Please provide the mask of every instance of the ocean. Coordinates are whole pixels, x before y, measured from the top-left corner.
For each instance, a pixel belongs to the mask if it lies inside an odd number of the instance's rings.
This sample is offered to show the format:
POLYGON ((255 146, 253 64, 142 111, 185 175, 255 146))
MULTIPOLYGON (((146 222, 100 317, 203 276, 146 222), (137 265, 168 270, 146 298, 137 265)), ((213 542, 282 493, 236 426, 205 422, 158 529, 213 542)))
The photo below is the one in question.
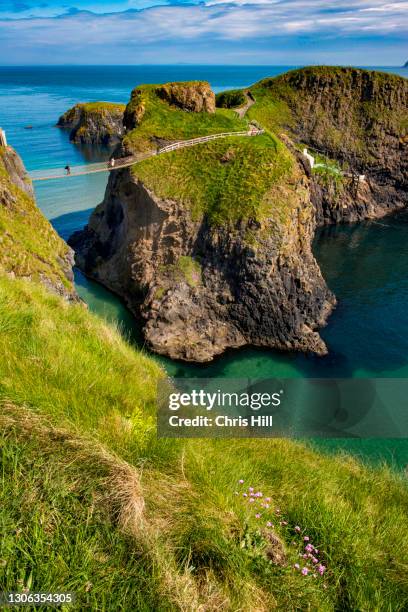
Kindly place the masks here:
MULTIPOLYGON (((318 231, 314 243, 314 252, 329 286, 338 297, 338 306, 321 334, 330 349, 327 357, 317 357, 248 348, 229 352, 207 365, 184 364, 157 357, 171 376, 255 378, 325 377, 404 378, 408 376, 408 213, 400 213, 384 219, 345 226, 325 228, 318 231)), ((80 147, 70 144, 67 133, 55 127, 58 117, 77 102, 104 100, 126 103, 133 87, 145 83, 157 83, 176 80, 208 79, 215 91, 247 86, 262 78, 279 74, 293 67, 265 66, 177 66, 42 67, 0 67, 0 127, 6 130, 8 141, 20 154, 28 170, 61 167, 106 159, 110 151, 88 147, 80 147)), ((35 186, 38 205, 64 239, 85 225, 92 209, 102 200, 108 176, 104 173, 63 180, 39 183, 35 186)), ((131 316, 118 298, 76 272, 77 291, 94 312, 118 323, 131 341, 139 345, 142 341, 140 332, 131 316)), ((403 441, 380 445, 364 441, 337 443, 349 448, 353 443, 356 451, 390 459, 400 465, 408 463, 408 445, 403 441)), ((408 69, 376 67, 408 77, 408 69)))

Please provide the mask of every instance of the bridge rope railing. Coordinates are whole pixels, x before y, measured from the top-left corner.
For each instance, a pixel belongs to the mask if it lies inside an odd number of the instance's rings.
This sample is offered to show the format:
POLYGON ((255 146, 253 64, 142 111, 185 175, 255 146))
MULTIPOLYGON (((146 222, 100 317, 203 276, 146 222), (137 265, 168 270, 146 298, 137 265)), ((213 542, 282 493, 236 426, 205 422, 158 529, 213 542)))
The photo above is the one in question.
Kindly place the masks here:
POLYGON ((115 159, 113 165, 110 161, 84 165, 72 166, 69 173, 64 172, 65 168, 63 169, 59 168, 33 171, 29 173, 32 181, 41 181, 87 175, 103 172, 109 172, 121 169, 132 165, 154 156, 177 150, 183 148, 193 146, 210 141, 222 138, 242 136, 257 136, 263 133, 263 130, 250 128, 250 130, 237 132, 231 132, 219 133, 172 143, 161 148, 157 151, 138 154, 121 158, 115 159))

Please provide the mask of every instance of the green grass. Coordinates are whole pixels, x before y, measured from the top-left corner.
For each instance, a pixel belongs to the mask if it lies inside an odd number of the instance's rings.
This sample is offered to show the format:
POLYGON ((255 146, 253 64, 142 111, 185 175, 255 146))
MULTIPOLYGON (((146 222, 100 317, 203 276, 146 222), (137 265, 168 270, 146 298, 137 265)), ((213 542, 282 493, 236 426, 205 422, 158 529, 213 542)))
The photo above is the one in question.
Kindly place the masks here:
POLYGON ((133 128, 124 138, 124 143, 127 148, 136 152, 151 149, 153 145, 152 138, 159 138, 171 141, 187 139, 223 132, 245 130, 247 126, 246 121, 239 120, 235 112, 227 109, 217 109, 215 113, 199 112, 187 112, 174 106, 170 105, 156 94, 157 85, 145 85, 132 91, 132 97, 126 111, 133 128), (141 117, 140 121, 136 127, 134 116, 140 113, 141 117))
POLYGON ((62 424, 66 422, 76 426, 78 431, 92 431, 99 436, 121 446, 127 436, 135 453, 148 442, 155 423, 153 418, 155 405, 156 381, 165 375, 157 364, 149 357, 135 351, 122 340, 118 332, 105 324, 81 305, 71 307, 50 294, 45 293, 35 284, 17 280, 13 282, 0 277, 0 354, 8 356, 0 361, 0 395, 20 405, 26 404, 55 417, 57 423, 62 424), (88 408, 84 414, 84 397, 88 408))
POLYGON ((254 218, 259 220, 269 217, 279 218, 285 215, 295 201, 290 192, 290 182, 296 175, 296 168, 292 157, 284 146, 275 138, 269 135, 253 137, 232 137, 161 155, 144 161, 133 167, 133 173, 160 197, 175 199, 186 205, 190 210, 193 218, 197 220, 206 215, 210 222, 216 225, 235 222, 240 219, 254 218))
POLYGON ((64 241, 60 239, 38 208, 33 200, 10 181, 4 166, 3 157, 6 153, 4 149, 0 149, 0 190, 4 202, 0 203, 0 268, 3 272, 12 273, 19 277, 27 277, 37 280, 45 277, 53 283, 59 283, 69 290, 72 286, 61 269, 61 260, 67 256, 68 248, 64 241))
MULTIPOLYGON (((33 426, 33 415, 24 426, 21 421, 28 415, 22 411, 7 409, 1 414, 10 418, 8 426, 3 423, 0 438, 0 462, 2 473, 0 525, 3 536, 0 546, 1 586, 4 590, 58 591, 75 591, 77 598, 74 609, 111 610, 159 610, 170 609, 168 598, 160 586, 160 578, 144 541, 136 547, 127 533, 117 528, 116 509, 109 499, 113 487, 108 485, 120 472, 120 462, 103 450, 93 448, 89 441, 87 450, 75 445, 76 440, 61 432, 58 437, 44 427, 33 426)), ((126 479, 133 478, 130 471, 126 479)), ((44 606, 35 610, 50 609, 44 606)))
POLYGON ((0 278, 0 354, 0 401, 6 402, 1 409, 3 485, 0 519, 7 537, 3 540, 1 588, 21 589, 31 577, 31 590, 70 588, 78 592, 81 603, 97 610, 197 609, 203 603, 210 609, 310 610, 404 610, 408 604, 407 553, 408 540, 408 489, 403 477, 384 468, 368 468, 352 458, 325 456, 290 440, 191 441, 157 440, 155 430, 155 384, 164 375, 156 363, 127 344, 115 330, 80 306, 69 305, 30 281, 0 278), (301 539, 293 533, 296 524, 311 538, 328 570, 323 578, 303 577, 293 567, 301 550, 301 539), (240 478, 273 499, 260 521, 241 494, 240 478), (287 565, 268 563, 262 530, 270 518, 287 565), (274 514, 275 507, 281 508, 281 518, 274 514))
POLYGON ((98 112, 121 113, 123 114, 126 108, 125 104, 106 102, 88 102, 90 103, 85 103, 81 105, 83 109, 87 112, 98 112))
MULTIPOLYGON (((255 219, 259 221, 270 219, 281 222, 285 220, 296 199, 293 188, 298 172, 293 157, 279 139, 271 133, 255 137, 231 137, 153 157, 135 165, 132 172, 160 197, 174 199, 184 204, 189 210, 194 220, 200 220, 205 216, 212 225, 233 224, 240 220, 255 219)), ((136 151, 152 148, 159 138, 165 141, 175 141, 224 132, 247 130, 247 119, 240 120, 234 111, 226 109, 217 109, 216 113, 188 112, 164 102, 156 93, 157 85, 150 85, 135 89, 125 115, 125 122, 134 128, 124 137, 125 148, 136 151)))

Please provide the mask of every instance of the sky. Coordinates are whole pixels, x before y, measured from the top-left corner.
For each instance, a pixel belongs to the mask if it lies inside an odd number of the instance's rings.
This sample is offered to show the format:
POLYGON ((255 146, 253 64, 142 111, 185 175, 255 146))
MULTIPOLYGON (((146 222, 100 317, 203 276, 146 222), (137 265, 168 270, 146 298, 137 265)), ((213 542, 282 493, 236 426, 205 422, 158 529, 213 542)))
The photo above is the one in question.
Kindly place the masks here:
POLYGON ((58 64, 161 64, 180 63, 293 65, 316 64, 348 64, 364 66, 400 66, 408 60, 408 0, 389 2, 376 0, 186 0, 0 0, 0 63, 9 65, 58 64))

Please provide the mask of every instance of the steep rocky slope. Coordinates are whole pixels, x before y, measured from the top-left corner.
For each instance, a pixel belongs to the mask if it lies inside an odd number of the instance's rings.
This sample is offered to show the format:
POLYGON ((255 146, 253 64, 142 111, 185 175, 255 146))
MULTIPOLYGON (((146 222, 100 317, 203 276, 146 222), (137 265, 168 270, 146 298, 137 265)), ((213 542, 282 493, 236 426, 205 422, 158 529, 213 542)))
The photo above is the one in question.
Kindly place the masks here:
POLYGON ((352 68, 312 67, 289 72, 278 77, 261 81, 250 88, 257 101, 248 114, 279 134, 283 129, 298 145, 307 145, 330 166, 334 161, 346 175, 340 180, 339 173, 319 170, 314 177, 313 199, 317 208, 319 223, 354 221, 365 218, 380 216, 406 206, 408 201, 408 80, 395 75, 352 68), (364 175, 365 179, 359 182, 347 174, 364 175))
POLYGON ((73 252, 57 234, 36 206, 31 182, 19 157, 11 147, 0 148, 0 270, 12 277, 21 277, 39 281, 49 289, 71 300, 77 298, 73 285, 72 267, 73 263, 73 252))
MULTIPOLYGON (((94 212, 86 229, 72 237, 70 243, 75 249, 77 263, 85 272, 123 297, 136 315, 141 311, 146 321, 145 338, 155 351, 177 358, 196 361, 207 361, 228 348, 248 344, 325 353, 326 348, 315 329, 324 323, 334 303, 311 251, 316 214, 310 199, 309 180, 303 167, 283 143, 271 135, 253 138, 231 138, 153 158, 111 176, 104 201, 94 212)), ((168 102, 160 93, 169 87, 148 86, 136 89, 124 117, 128 132, 122 144, 125 151, 155 147, 155 143, 228 130, 240 131, 244 125, 231 110, 192 113, 190 102, 186 108, 168 102)), ((196 83, 179 85, 185 91, 181 99, 205 98, 197 107, 205 109, 209 96, 196 83)))
POLYGON ((123 115, 126 105, 103 102, 94 102, 96 103, 77 104, 61 116, 57 124, 58 127, 70 130, 70 140, 76 143, 87 144, 102 144, 107 146, 117 144, 124 132, 123 123, 123 115))

